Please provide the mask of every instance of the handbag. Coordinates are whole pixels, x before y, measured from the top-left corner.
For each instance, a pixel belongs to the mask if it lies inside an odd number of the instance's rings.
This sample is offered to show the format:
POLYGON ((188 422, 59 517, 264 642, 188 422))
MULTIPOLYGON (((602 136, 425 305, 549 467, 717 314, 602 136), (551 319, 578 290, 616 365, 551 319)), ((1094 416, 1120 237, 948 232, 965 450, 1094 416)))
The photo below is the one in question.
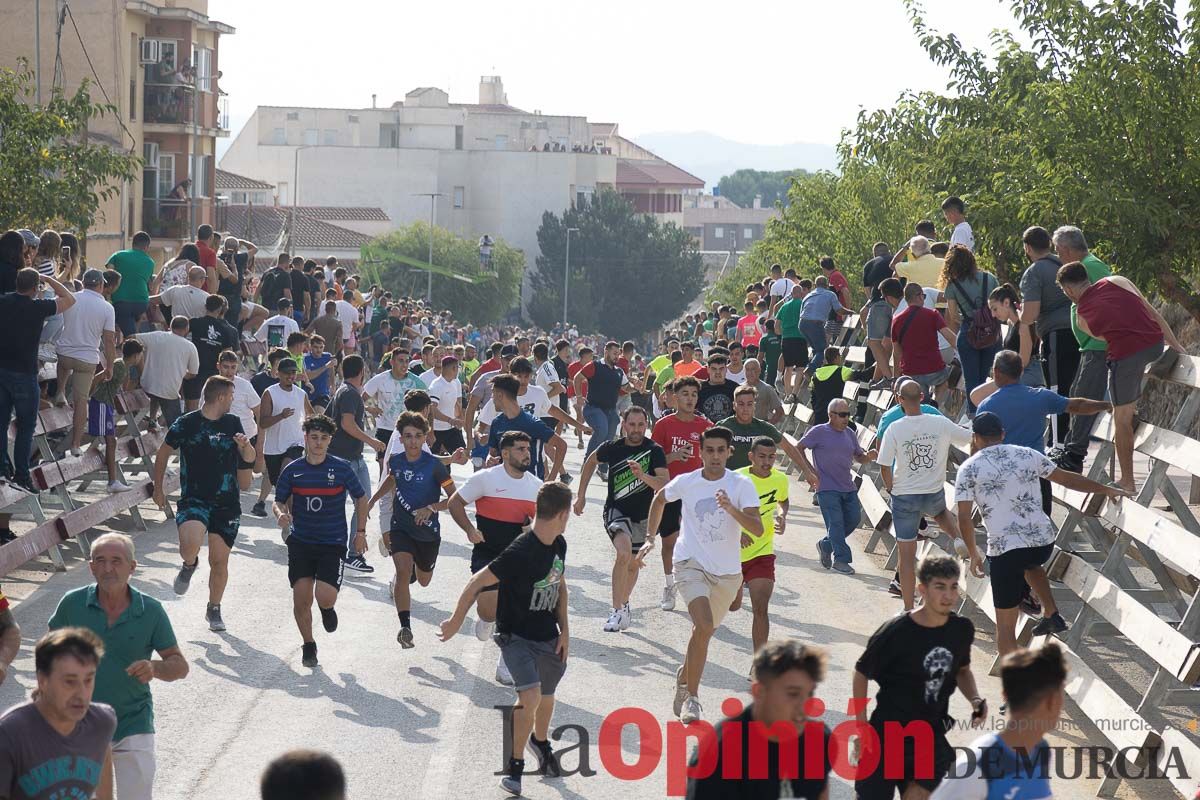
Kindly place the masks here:
POLYGON ((971 312, 967 324, 966 334, 969 345, 978 350, 989 348, 999 343, 1001 334, 1001 325, 992 314, 986 302, 987 292, 986 277, 981 277, 981 299, 979 305, 975 306, 967 299, 968 295, 956 278, 952 281, 964 299, 971 307, 971 312))

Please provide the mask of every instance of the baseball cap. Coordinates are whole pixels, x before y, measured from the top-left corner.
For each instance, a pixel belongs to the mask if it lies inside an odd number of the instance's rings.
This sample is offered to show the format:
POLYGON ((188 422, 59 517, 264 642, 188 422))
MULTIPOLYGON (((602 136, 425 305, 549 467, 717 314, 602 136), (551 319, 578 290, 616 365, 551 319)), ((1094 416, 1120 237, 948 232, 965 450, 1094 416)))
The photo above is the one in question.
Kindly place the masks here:
POLYGON ((22 237, 26 246, 35 248, 39 246, 40 241, 40 237, 28 228, 23 228, 18 231, 22 237))
POLYGON ((512 344, 505 344, 500 351, 500 358, 514 358, 519 354, 516 346, 512 344))
POLYGON ((82 279, 84 287, 91 287, 103 285, 104 281, 104 275, 102 271, 97 269, 87 269, 84 274, 82 279))
POLYGON ((998 416, 991 412, 984 412, 976 414, 972 423, 972 429, 974 433, 986 438, 993 438, 1003 436, 1004 432, 1003 424, 998 416))
POLYGON ((299 369, 296 363, 292 358, 286 358, 279 361, 277 368, 278 372, 295 372, 299 369))

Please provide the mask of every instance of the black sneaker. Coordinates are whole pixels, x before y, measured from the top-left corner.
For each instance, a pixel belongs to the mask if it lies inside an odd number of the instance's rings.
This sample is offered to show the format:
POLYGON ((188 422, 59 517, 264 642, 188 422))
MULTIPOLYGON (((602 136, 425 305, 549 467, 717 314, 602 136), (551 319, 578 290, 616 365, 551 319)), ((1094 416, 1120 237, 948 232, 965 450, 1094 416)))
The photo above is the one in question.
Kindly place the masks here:
POLYGON ((198 557, 190 566, 185 564, 181 568, 173 583, 173 590, 178 595, 182 595, 186 593, 190 585, 190 582, 198 566, 199 559, 198 557))
POLYGON ((259 501, 254 504, 249 512, 248 512, 250 516, 261 518, 266 518, 268 515, 266 510, 264 501, 259 501))
POLYGON ((309 668, 314 668, 318 666, 317 651, 317 646, 315 642, 303 643, 302 652, 302 665, 309 668))
POLYGON ((374 568, 368 564, 362 554, 354 554, 343 557, 343 563, 344 569, 356 573, 369 575, 374 573, 374 568))
POLYGON ((4 529, 0 529, 0 546, 16 540, 17 537, 10 529, 6 528, 4 529))
POLYGON ((323 608, 319 609, 325 631, 331 633, 336 631, 338 626, 338 615, 333 607, 327 609, 323 608))
POLYGON ((9 484, 15 486, 28 493, 37 496, 40 492, 39 488, 35 487, 29 474, 23 476, 14 478, 9 484))
POLYGON ((1031 617, 1041 617, 1043 609, 1040 603, 1032 594, 1027 585, 1019 603, 1019 608, 1026 614, 1031 617))
POLYGON ((398 633, 397 640, 403 649, 411 649, 415 647, 414 638, 410 627, 401 627, 398 633))
POLYGON ((1078 473, 1082 473, 1084 464, 1084 459, 1080 456, 1062 447, 1055 447, 1047 455, 1057 466, 1067 471, 1078 473))
POLYGON ((1067 630, 1069 626, 1060 613, 1056 612, 1048 617, 1044 617, 1037 623, 1033 626, 1032 633, 1035 636, 1039 636, 1062 633, 1067 630))
POLYGON ((538 762, 537 774, 549 777, 561 777, 562 773, 556 754, 554 753, 548 740, 544 741, 539 741, 531 735, 526 745, 527 750, 537 758, 538 762))
POLYGON ((221 615, 220 605, 208 604, 206 611, 206 620, 211 631, 216 632, 222 632, 226 630, 226 626, 221 615))
POLYGON ((508 763, 507 774, 500 779, 500 787, 514 796, 521 796, 521 781, 524 770, 524 759, 514 759, 510 758, 508 763))

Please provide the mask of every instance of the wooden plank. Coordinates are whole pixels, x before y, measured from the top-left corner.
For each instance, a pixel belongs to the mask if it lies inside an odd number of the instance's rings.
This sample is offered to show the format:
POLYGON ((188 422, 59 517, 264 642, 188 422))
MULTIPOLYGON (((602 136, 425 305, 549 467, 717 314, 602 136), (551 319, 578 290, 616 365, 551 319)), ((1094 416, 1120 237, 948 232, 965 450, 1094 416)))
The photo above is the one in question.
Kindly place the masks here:
MULTIPOLYGON (((130 491, 113 494, 96 502, 59 516, 53 520, 63 538, 75 536, 150 498, 153 492, 153 480, 147 479, 134 485, 130 491)), ((169 495, 178 485, 178 475, 168 474, 164 481, 164 489, 169 495)))
MULTIPOLYGON (((35 436, 70 428, 73 424, 73 411, 71 406, 65 407, 54 407, 38 410, 37 421, 34 432, 35 436)), ((15 437, 15 423, 11 423, 10 428, 10 437, 15 437)))
POLYGON ((1100 520, 1123 531, 1133 538, 1151 548, 1163 558, 1188 575, 1200 577, 1200 538, 1160 513, 1127 500, 1117 503, 1109 502, 1104 505, 1100 520))
POLYGON ((844 363, 860 365, 865 364, 868 350, 865 346, 852 346, 847 348, 844 357, 844 363))
MULTIPOLYGON (((1135 451, 1167 463, 1192 475, 1200 475, 1200 443, 1182 434, 1140 421, 1135 429, 1134 446, 1135 451)), ((1093 429, 1092 436, 1107 441, 1113 441, 1114 425, 1111 415, 1106 413, 1099 416, 1093 429)))
POLYGON ((1092 722, 1104 721, 1099 733, 1118 749, 1131 748, 1128 752, 1137 751, 1138 755, 1132 759, 1126 757, 1131 764, 1139 767, 1145 764, 1151 751, 1162 743, 1161 737, 1112 688, 1102 681, 1088 665, 1086 659, 1079 656, 1064 642, 1059 641, 1068 662, 1066 693, 1092 722))
POLYGON ((31 477, 35 486, 44 491, 58 486, 85 475, 105 468, 105 458, 102 451, 90 447, 81 457, 68 456, 49 463, 43 463, 31 469, 31 477))
POLYGON ((1154 612, 1127 595, 1120 587, 1102 575, 1080 557, 1059 550, 1055 555, 1053 571, 1057 578, 1094 611, 1111 623, 1137 647, 1186 684, 1190 685, 1200 678, 1200 651, 1192 648, 1192 642, 1154 612))
POLYGON ((266 343, 255 340, 248 340, 242 339, 242 349, 244 354, 252 358, 260 357, 265 355, 267 351, 267 347, 266 343))
POLYGON ((133 413, 148 408, 150 403, 149 397, 141 388, 133 391, 119 393, 115 398, 115 407, 118 413, 123 414, 133 413))
POLYGON ((0 577, 3 577, 66 540, 53 521, 48 521, 18 536, 15 540, 0 547, 0 577))
POLYGON ((1200 790, 1200 749, 1191 738, 1169 726, 1165 726, 1162 733, 1162 746, 1158 752, 1159 774, 1165 775, 1184 798, 1195 798, 1200 790), (1180 774, 1180 761, 1187 778, 1180 774))
POLYGON ((144 433, 139 436, 129 438, 123 448, 131 457, 138 458, 143 456, 153 458, 165 437, 165 433, 161 430, 154 433, 144 433))
POLYGON ((0 484, 0 509, 4 509, 30 499, 31 495, 7 483, 0 484))
POLYGON ((1184 385, 1194 389, 1200 389, 1200 357, 1179 353, 1168 375, 1163 379, 1169 382, 1184 385))
POLYGON ((891 519, 890 508, 872 479, 864 478, 858 490, 858 497, 863 510, 873 527, 880 529, 885 529, 890 525, 891 519))

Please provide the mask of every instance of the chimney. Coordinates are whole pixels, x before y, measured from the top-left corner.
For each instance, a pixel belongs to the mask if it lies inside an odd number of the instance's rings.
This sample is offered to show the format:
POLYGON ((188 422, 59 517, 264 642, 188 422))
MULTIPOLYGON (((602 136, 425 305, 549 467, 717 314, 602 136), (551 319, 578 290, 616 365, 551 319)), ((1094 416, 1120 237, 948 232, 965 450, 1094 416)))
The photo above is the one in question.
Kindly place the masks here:
POLYGON ((502 81, 500 76, 482 76, 480 80, 479 89, 479 105, 507 105, 507 98, 504 92, 502 81))
POLYGON ((372 109, 376 109, 377 107, 377 94, 372 93, 372 109))
POLYGON ((762 209, 762 195, 757 193, 754 197, 752 207, 754 209, 762 209))

